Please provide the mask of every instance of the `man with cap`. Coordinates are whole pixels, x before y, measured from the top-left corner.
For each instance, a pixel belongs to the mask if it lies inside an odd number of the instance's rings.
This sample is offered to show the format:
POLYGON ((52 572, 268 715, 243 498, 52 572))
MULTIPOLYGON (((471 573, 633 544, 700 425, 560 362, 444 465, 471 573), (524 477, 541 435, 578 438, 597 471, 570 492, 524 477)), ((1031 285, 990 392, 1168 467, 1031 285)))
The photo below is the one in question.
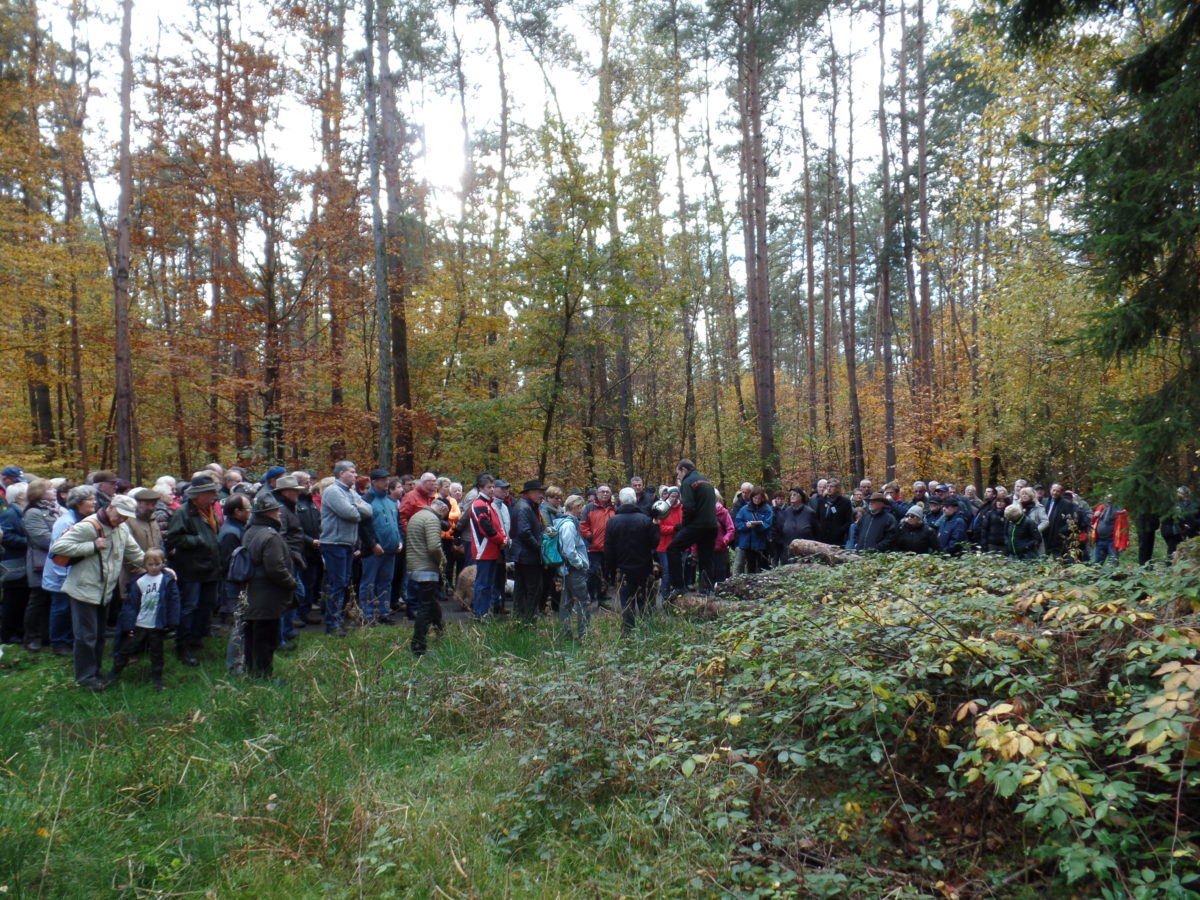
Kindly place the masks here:
POLYGON ((300 490, 299 481, 292 475, 284 473, 267 480, 266 485, 275 484, 272 493, 280 505, 279 514, 280 530, 293 561, 293 573, 298 586, 294 604, 286 610, 280 621, 281 650, 295 650, 293 641, 296 627, 292 609, 303 601, 303 585, 300 576, 306 566, 306 550, 309 542, 305 535, 297 507, 300 490))
POLYGON ((943 517, 938 533, 939 546, 943 552, 953 556, 960 555, 969 544, 968 524, 966 518, 960 511, 960 501, 956 494, 949 494, 942 500, 943 517))
POLYGON ((246 585, 246 605, 243 615, 245 668, 248 675, 269 679, 273 673, 273 656, 280 643, 280 622, 292 605, 297 583, 294 574, 296 561, 282 533, 282 505, 276 493, 266 488, 258 492, 253 505, 251 522, 243 537, 242 545, 249 554, 252 574, 246 585))
POLYGON ((370 503, 373 513, 371 518, 375 543, 371 548, 362 547, 362 577, 360 583, 359 598, 365 624, 393 624, 390 609, 391 588, 397 557, 403 545, 398 516, 398 505, 389 492, 390 473, 384 468, 374 468, 370 474, 370 485, 365 498, 370 503))
POLYGON ((105 508, 116 494, 118 477, 116 473, 110 470, 100 470, 89 475, 88 482, 97 488, 96 502, 98 511, 105 508))
POLYGON ((218 586, 223 574, 220 566, 219 523, 213 509, 220 485, 211 475, 196 475, 185 493, 185 500, 169 519, 166 543, 168 556, 179 583, 181 598, 181 616, 176 638, 177 655, 183 664, 193 666, 200 664, 197 655, 209 630, 210 620, 218 602, 218 586))
POLYGON ((269 490, 274 490, 278 479, 286 473, 286 469, 282 466, 277 465, 273 465, 266 470, 261 480, 261 484, 269 490))
POLYGON ((942 508, 942 498, 934 494, 927 497, 927 502, 928 508, 925 514, 925 522, 935 529, 935 533, 939 530, 943 520, 944 514, 942 508))
POLYGON ((924 554, 932 553, 940 549, 937 531, 924 521, 924 511, 922 503, 915 503, 910 507, 900 523, 892 549, 897 552, 924 554))
POLYGON ((855 533, 852 549, 858 552, 886 552, 891 550, 896 539, 898 528, 896 520, 888 508, 890 504, 886 495, 881 492, 874 492, 867 497, 867 511, 859 521, 855 533))
POLYGON ((13 465, 9 465, 0 470, 0 513, 8 508, 5 492, 8 487, 16 483, 24 480, 24 473, 20 466, 13 465))
POLYGON ((543 593, 542 579, 543 571, 541 549, 544 526, 540 512, 540 505, 544 496, 544 486, 540 480, 535 479, 524 482, 521 495, 511 510, 512 530, 512 560, 515 568, 513 605, 517 615, 523 622, 532 623, 539 612, 543 593))
POLYGON ((136 515, 126 523, 134 539, 142 550, 163 549, 163 540, 162 533, 154 517, 155 509, 160 498, 158 493, 148 488, 140 488, 129 495, 137 502, 136 515))
POLYGON ((137 502, 126 494, 114 497, 107 508, 72 525, 49 548, 49 555, 75 558, 77 562, 69 567, 62 589, 69 599, 72 619, 74 675, 77 684, 95 691, 103 691, 109 683, 100 675, 105 633, 106 606, 113 596, 124 567, 128 565, 137 574, 141 574, 145 555, 124 523, 137 515, 137 502))

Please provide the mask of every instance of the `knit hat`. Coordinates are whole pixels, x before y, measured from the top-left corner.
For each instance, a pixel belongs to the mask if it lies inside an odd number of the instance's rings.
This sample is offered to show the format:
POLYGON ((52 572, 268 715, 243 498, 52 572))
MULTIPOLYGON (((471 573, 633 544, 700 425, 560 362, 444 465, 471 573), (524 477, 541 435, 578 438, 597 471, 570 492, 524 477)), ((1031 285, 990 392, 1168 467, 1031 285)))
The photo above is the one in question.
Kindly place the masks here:
POLYGON ((925 511, 922 503, 915 503, 907 511, 906 516, 915 516, 922 519, 925 511))

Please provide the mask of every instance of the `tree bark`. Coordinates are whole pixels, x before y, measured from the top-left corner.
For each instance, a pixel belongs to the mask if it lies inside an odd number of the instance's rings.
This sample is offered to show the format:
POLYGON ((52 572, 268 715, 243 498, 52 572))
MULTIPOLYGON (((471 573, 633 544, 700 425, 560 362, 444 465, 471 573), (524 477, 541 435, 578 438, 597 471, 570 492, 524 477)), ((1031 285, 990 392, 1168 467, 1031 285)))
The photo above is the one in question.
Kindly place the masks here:
POLYGON ((123 10, 120 51, 123 66, 120 91, 121 116, 119 158, 119 180, 120 186, 114 278, 116 407, 115 420, 117 455, 116 470, 119 477, 132 481, 132 365, 129 326, 130 213, 132 187, 132 174, 130 152, 130 140, 133 69, 131 53, 132 0, 123 0, 123 10))
POLYGON ((892 224, 890 219, 891 201, 890 162, 886 108, 886 56, 885 49, 887 0, 879 0, 878 26, 879 30, 879 104, 878 111, 881 146, 881 223, 878 259, 877 317, 882 347, 884 391, 884 432, 886 481, 893 481, 896 477, 894 374, 890 279, 891 273, 890 240, 892 224))
POLYGON ((391 462, 394 427, 393 408, 391 311, 388 284, 388 266, 385 235, 380 196, 380 140, 378 122, 379 85, 375 78, 373 45, 378 33, 382 67, 388 51, 387 30, 387 0, 380 0, 379 24, 375 22, 374 0, 365 0, 365 44, 368 141, 368 163, 372 217, 375 287, 375 314, 377 343, 379 436, 378 465, 387 469, 391 462))

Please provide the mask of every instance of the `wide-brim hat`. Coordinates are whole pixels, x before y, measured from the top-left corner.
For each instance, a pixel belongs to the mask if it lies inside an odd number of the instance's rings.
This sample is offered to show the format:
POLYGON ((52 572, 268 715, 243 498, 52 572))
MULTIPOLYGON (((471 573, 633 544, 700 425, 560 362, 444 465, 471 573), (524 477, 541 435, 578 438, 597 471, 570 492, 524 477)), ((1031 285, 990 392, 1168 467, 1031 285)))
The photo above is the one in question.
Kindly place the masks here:
POLYGON ((273 495, 270 491, 259 491, 252 505, 252 511, 256 513, 273 511, 281 508, 280 502, 273 495))
POLYGON ((219 491, 220 485, 212 478, 208 476, 196 476, 191 482, 185 493, 187 497, 192 497, 203 493, 219 491))
POLYGON ((870 495, 867 502, 873 502, 877 501, 882 502, 889 502, 887 497, 881 492, 877 491, 870 495))
POLYGON ((134 518, 137 514, 137 505, 135 500, 130 496, 126 494, 119 494, 114 496, 110 502, 110 508, 117 513, 127 518, 134 518))
POLYGON ((275 484, 275 490, 287 490, 289 489, 300 490, 300 485, 297 479, 291 475, 283 475, 278 477, 275 484))
POLYGON ((545 486, 539 479, 534 479, 525 482, 522 488, 522 493, 526 493, 532 491, 545 491, 545 486))

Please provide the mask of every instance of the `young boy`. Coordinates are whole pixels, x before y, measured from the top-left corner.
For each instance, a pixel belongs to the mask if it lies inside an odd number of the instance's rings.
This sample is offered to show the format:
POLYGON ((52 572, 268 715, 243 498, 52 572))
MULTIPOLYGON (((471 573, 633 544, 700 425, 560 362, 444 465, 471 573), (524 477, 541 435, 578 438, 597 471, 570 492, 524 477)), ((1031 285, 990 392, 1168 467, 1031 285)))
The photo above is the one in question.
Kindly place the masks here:
POLYGON ((172 574, 164 571, 165 556, 161 550, 153 549, 145 552, 144 566, 147 572, 129 585, 126 599, 118 620, 118 629, 127 636, 115 654, 112 676, 115 680, 134 656, 145 651, 149 653, 153 686, 156 691, 163 691, 164 641, 168 630, 179 626, 181 602, 178 585, 172 574))

